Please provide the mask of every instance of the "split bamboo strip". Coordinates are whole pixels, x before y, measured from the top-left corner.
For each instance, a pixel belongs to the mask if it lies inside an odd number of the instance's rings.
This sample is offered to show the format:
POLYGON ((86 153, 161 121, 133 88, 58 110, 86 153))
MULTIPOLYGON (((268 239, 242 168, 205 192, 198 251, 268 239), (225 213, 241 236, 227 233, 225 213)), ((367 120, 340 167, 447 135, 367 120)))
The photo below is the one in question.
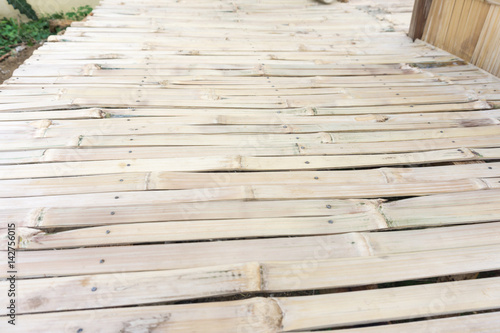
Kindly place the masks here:
MULTIPOLYGON (((18 227, 37 228, 60 228, 111 225, 129 223, 173 221, 236 219, 261 219, 265 218, 346 216, 352 214, 359 216, 381 209, 388 224, 392 227, 409 227, 414 226, 485 222, 499 220, 500 216, 497 208, 500 198, 500 190, 488 190, 434 195, 418 199, 412 198, 380 204, 378 200, 331 200, 247 201, 208 201, 153 205, 149 203, 142 206, 137 205, 92 207, 44 207, 28 209, 13 209, 9 208, 0 210, 0 217, 5 221, 15 222, 18 227), (413 206, 420 207, 417 214, 413 206)), ((7 222, 0 224, 4 228, 7 222)))
POLYGON ((89 207, 94 200, 93 207, 118 206, 173 203, 192 203, 208 201, 235 200, 278 200, 301 199, 326 199, 330 198, 339 199, 373 198, 384 197, 418 196, 441 193, 455 193, 467 191, 495 189, 500 187, 500 178, 484 179, 469 179, 443 182, 376 185, 352 185, 347 184, 335 185, 312 184, 305 190, 303 185, 252 185, 213 187, 208 187, 201 189, 140 191, 113 192, 99 193, 9 198, 0 198, 0 208, 4 209, 12 207, 22 208, 39 207, 89 207))
POLYGON ((266 218, 319 216, 340 215, 353 213, 362 213, 370 210, 377 201, 369 200, 301 200, 279 201, 206 201, 198 203, 184 203, 153 205, 149 204, 141 206, 135 205, 100 207, 57 208, 9 209, 0 210, 2 220, 15 222, 20 227, 35 227, 46 228, 92 226, 98 225, 161 221, 219 219, 266 218))
MULTIPOLYGON (((387 229, 387 225, 384 218, 378 213, 373 211, 365 213, 318 217, 282 218, 188 221, 178 222, 173 221, 167 222, 116 225, 81 229, 47 234, 35 229, 29 229, 17 228, 19 239, 18 246, 22 249, 34 250, 39 249, 73 248, 83 246, 92 246, 126 244, 141 244, 165 242, 241 238, 318 235, 335 234, 345 232, 379 230, 387 229)), ((0 232, 0 242, 1 248, 6 248, 5 236, 6 232, 0 232)))
POLYGON ((153 156, 157 158, 180 157, 201 157, 226 156, 230 153, 247 156, 292 156, 341 155, 420 152, 432 149, 487 148, 500 146, 500 136, 479 136, 477 137, 442 138, 401 141, 395 141, 388 145, 384 142, 331 143, 287 143, 266 144, 263 139, 256 142, 250 142, 241 146, 148 146, 120 147, 72 148, 52 148, 40 150, 6 151, 0 153, 0 164, 19 164, 49 162, 102 161, 109 160, 138 159, 147 159, 153 156))
POLYGON ((259 171, 343 169, 347 168, 389 166, 460 161, 491 160, 500 160, 500 148, 482 149, 473 149, 463 148, 455 149, 396 154, 315 156, 291 156, 269 157, 234 156, 185 158, 149 159, 134 159, 107 161, 64 162, 41 164, 27 164, 15 166, 5 165, 0 165, 0 179, 40 178, 121 173, 154 172, 193 172, 216 171, 259 171))
MULTIPOLYGON (((89 176, 61 177, 49 178, 6 180, 0 180, 0 198, 93 193, 156 190, 192 189, 209 188, 225 186, 305 184, 310 185, 333 185, 332 189, 342 189, 342 187, 335 188, 335 185, 352 185, 354 190, 361 185, 387 185, 383 187, 374 186, 367 189, 368 193, 380 193, 380 196, 390 196, 389 192, 384 192, 384 188, 388 189, 390 184, 417 184, 421 186, 431 182, 438 192, 439 185, 449 181, 467 180, 462 183, 474 186, 474 179, 500 178, 500 163, 491 162, 486 165, 463 164, 458 167, 444 166, 413 168, 385 168, 360 170, 273 172, 217 173, 187 173, 175 172, 123 173, 89 176)), ((350 189, 344 189, 348 193, 350 189)))
MULTIPOLYGON (((317 116, 313 109, 293 109, 286 113, 266 112, 251 112, 255 110, 244 110, 239 113, 235 111, 230 112, 221 110, 216 114, 207 110, 197 115, 165 114, 168 116, 144 116, 138 117, 133 113, 146 110, 124 110, 90 109, 30 112, 0 113, 2 130, 8 130, 11 124, 25 125, 24 129, 41 128, 36 124, 42 124, 44 119, 51 120, 49 127, 63 130, 69 127, 73 130, 79 130, 80 126, 86 131, 91 125, 110 129, 120 126, 128 126, 132 128, 138 126, 179 125, 297 125, 355 125, 360 124, 377 126, 381 123, 390 124, 422 124, 426 123, 451 124, 462 127, 484 126, 489 123, 494 125, 500 117, 500 110, 490 109, 476 111, 432 112, 421 114, 390 113, 396 110, 387 109, 385 114, 377 115, 369 113, 374 109, 368 108, 365 115, 329 115, 317 116), (120 111, 130 113, 128 118, 125 114, 116 115, 120 111), (94 119, 112 117, 101 121, 94 119), (32 119, 36 121, 27 122, 32 119)), ((166 113, 171 110, 165 110, 166 113)))
MULTIPOLYGON (((79 329, 96 332, 113 332, 124 327, 130 331, 134 331, 152 328, 177 332, 211 332, 230 331, 234 328, 261 332, 292 331, 320 328, 325 328, 411 318, 418 318, 448 314, 495 309, 500 305, 499 277, 486 279, 373 290, 316 296, 267 298, 257 298, 241 301, 180 305, 143 307, 85 311, 19 316, 23 332, 35 332, 43 329, 60 330, 66 326, 74 330, 79 329), (437 307, 428 305, 439 301, 443 306, 437 307), (435 295, 453 295, 452 299, 435 295), (203 315, 197 315, 198 311, 202 311, 203 315), (106 321, 106 325, 101 325, 101 321, 106 321), (218 325, 206 325, 216 322, 218 325), (367 298, 373 302, 366 302, 367 298)), ((0 327, 6 327, 7 323, 3 321, 0 327)))
MULTIPOLYGON (((74 122, 76 126, 59 126, 52 121, 44 123, 42 121, 30 123, 22 122, 16 122, 0 123, 0 129, 5 137, 19 135, 36 138, 41 137, 46 138, 73 135, 77 133, 92 133, 92 131, 100 131, 104 135, 128 135, 132 130, 134 135, 146 135, 167 133, 192 134, 205 134, 258 133, 266 134, 295 133, 299 134, 321 132, 334 132, 339 133, 348 132, 413 130, 422 129, 468 127, 495 125, 500 122, 496 118, 457 120, 429 122, 423 119, 419 122, 406 123, 387 123, 382 116, 378 122, 352 123, 290 124, 287 119, 279 119, 280 123, 275 124, 243 125, 208 126, 188 124, 190 125, 170 125, 161 119, 154 119, 154 124, 144 122, 140 119, 127 119, 127 123, 107 120, 102 122, 96 121, 90 121, 88 127, 82 127, 85 123, 81 121, 82 125, 74 122), (282 120, 288 125, 281 125, 282 120)), ((322 122, 330 120, 325 118, 322 122)))
POLYGON ((477 310, 497 309, 500 304, 500 278, 485 279, 425 285, 373 290, 317 296, 278 298, 277 301, 284 315, 282 324, 284 332, 307 329, 317 329, 394 320, 419 318, 437 315, 454 314, 477 310), (432 306, 437 302, 442 306, 432 306))
MULTIPOLYGON (((34 138, 29 134, 25 132, 22 137, 11 137, 7 134, 1 141, 0 151, 10 151, 49 148, 76 147, 88 148, 93 147, 117 147, 156 146, 215 146, 258 147, 268 140, 272 141, 276 145, 290 144, 335 143, 384 142, 415 140, 474 137, 485 136, 500 136, 500 126, 494 125, 489 121, 484 122, 484 126, 476 127, 474 121, 468 123, 474 127, 411 130, 403 131, 355 132, 324 132, 296 134, 263 134, 161 134, 139 135, 113 135, 107 136, 104 129, 97 128, 86 135, 76 135, 62 137, 34 138)), ((284 130, 288 130, 288 126, 284 124, 284 130)), ((42 126, 41 131, 45 131, 42 126)))
MULTIPOLYGON (((461 197, 457 192, 447 196, 431 196, 435 203, 420 208, 420 212, 416 214, 412 212, 414 199, 409 199, 398 202, 399 206, 393 203, 367 207, 366 212, 330 215, 318 217, 301 217, 281 218, 178 221, 132 224, 119 224, 52 233, 45 233, 35 229, 18 228, 18 234, 21 238, 17 245, 22 249, 42 249, 141 243, 150 243, 170 241, 186 241, 220 239, 262 237, 318 235, 358 231, 370 231, 394 228, 423 227, 422 226, 495 221, 500 219, 500 215, 497 208, 498 197, 488 192, 488 196, 478 195, 474 201, 458 205, 450 215, 450 210, 461 197), (439 204, 444 201, 448 204, 443 217, 443 209, 439 204), (399 208, 394 210, 394 206, 399 208)), ((6 241, 0 241, 0 243, 6 247, 6 241)))
MULTIPOLYGON (((205 242, 127 246, 69 249, 61 250, 17 251, 18 278, 59 276, 165 270, 212 266, 252 262, 279 261, 311 261, 376 255, 382 256, 391 254, 494 245, 500 244, 500 222, 417 230, 370 233, 350 233, 324 236, 243 240, 233 240, 218 242, 205 242)), ((1 273, 0 277, 6 277, 5 273, 1 273)))
MULTIPOLYGON (((398 333, 402 332, 413 333, 420 333, 424 330, 435 332, 449 333, 462 332, 472 333, 477 332, 492 332, 500 326, 500 316, 498 312, 494 312, 490 313, 486 313, 469 315, 464 315, 456 317, 437 319, 426 320, 425 322, 419 321, 406 323, 386 325, 340 330, 334 331, 337 333, 398 333)), ((297 332, 300 333, 313 333, 311 332, 297 332)))
POLYGON ((90 109, 70 110, 51 111, 17 112, 7 113, 9 112, 0 112, 0 121, 38 120, 66 119, 99 119, 104 118, 105 114, 101 109, 94 108, 90 109))
MULTIPOLYGON (((150 330, 160 330, 180 333, 188 331, 212 333, 231 332, 236 328, 245 331, 256 331, 266 333, 274 333, 279 329, 281 314, 279 308, 272 300, 265 298, 254 298, 250 300, 181 305, 136 307, 130 308, 115 308, 107 310, 87 310, 76 312, 63 312, 18 316, 17 327, 24 332, 33 333, 42 331, 61 332, 68 330, 74 332, 79 330, 98 333, 116 332, 121 330, 125 332, 138 332, 150 330)), ((0 325, 1 330, 12 329, 3 319, 0 325)))
POLYGON ((498 220, 499 193, 497 189, 492 191, 478 192, 479 191, 471 192, 448 194, 417 198, 413 198, 392 202, 384 204, 381 209, 387 220, 388 225, 392 227, 398 227, 425 226, 440 225, 444 223, 454 224, 474 222, 485 222, 498 220), (412 214, 416 209, 419 212, 412 214))
MULTIPOLYGON (((366 257, 331 260, 316 260, 312 262, 268 263, 256 263, 178 270, 133 273, 90 275, 58 278, 20 280, 17 285, 23 292, 19 299, 18 314, 47 312, 141 304, 147 304, 212 296, 221 296, 239 293, 271 292, 345 287, 432 277, 441 275, 493 270, 500 269, 500 259, 496 254, 500 249, 500 245, 492 246, 391 255, 382 257, 366 257), (48 288, 55 296, 44 302, 35 302, 43 297, 48 288), (313 266, 306 271, 304 267, 313 266)), ((0 282, 0 290, 8 289, 9 281, 0 282)), ((7 310, 3 310, 3 316, 7 310)))

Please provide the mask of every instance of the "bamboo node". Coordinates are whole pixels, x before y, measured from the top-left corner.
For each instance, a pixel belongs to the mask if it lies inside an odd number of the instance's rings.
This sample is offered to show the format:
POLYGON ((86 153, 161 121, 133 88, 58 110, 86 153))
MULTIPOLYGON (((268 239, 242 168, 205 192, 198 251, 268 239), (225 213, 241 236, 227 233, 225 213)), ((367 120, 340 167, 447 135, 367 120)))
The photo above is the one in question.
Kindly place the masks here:
POLYGON ((94 72, 94 71, 101 70, 102 68, 100 65, 96 64, 88 64, 83 67, 82 74, 85 76, 92 76, 94 72))
POLYGON ((252 185, 242 186, 243 192, 243 197, 244 197, 246 201, 252 201, 257 200, 255 192, 255 188, 252 185))
POLYGON ((471 179, 471 182, 476 186, 478 190, 485 190, 492 189, 495 187, 491 187, 488 183, 488 182, 482 179, 478 178, 473 178, 475 179, 471 179))
POLYGON ((367 235, 363 233, 351 233, 352 240, 351 243, 353 245, 359 250, 361 256, 371 256, 375 255, 375 252, 370 243, 369 239, 367 235))
POLYGON ((96 108, 90 108, 89 110, 88 108, 89 117, 92 118, 100 118, 102 119, 107 118, 108 113, 103 110, 104 109, 96 108))
POLYGON ((481 157, 481 155, 474 150, 467 148, 460 148, 456 150, 463 154, 465 158, 470 159, 475 159, 479 157, 481 157))
POLYGON ((388 217, 384 212, 383 209, 384 207, 382 203, 374 203, 374 212, 377 213, 376 221, 379 222, 378 226, 382 229, 386 229, 390 228, 394 226, 394 224, 388 217))
POLYGON ((333 134, 324 132, 322 133, 320 133, 320 137, 321 143, 328 143, 328 144, 336 142, 335 141, 333 134))
POLYGON ((153 172, 147 172, 145 176, 144 184, 145 186, 145 191, 150 190, 150 183, 152 176, 153 172))
POLYGON ((43 225, 43 219, 47 209, 45 208, 38 208, 33 211, 31 220, 29 224, 27 225, 34 227, 38 227, 43 225))
POLYGON ((255 332, 269 333, 280 332, 283 327, 282 320, 283 322, 284 312, 280 305, 278 300, 273 298, 254 298, 251 307, 251 311, 255 317, 252 321, 252 325, 255 332))
POLYGON ((317 115, 317 109, 314 107, 306 107, 305 110, 306 111, 306 115, 310 115, 312 116, 317 115))
POLYGON ((169 320, 172 315, 170 313, 157 315, 150 317, 142 318, 126 321, 123 323, 123 327, 120 331, 120 333, 148 332, 156 331, 156 329, 169 320))
POLYGON ((248 285, 247 284, 248 291, 254 291, 252 292, 263 291, 267 290, 264 288, 265 283, 263 273, 264 268, 262 266, 259 262, 250 262, 243 266, 244 275, 247 281, 248 285))
POLYGON ((216 115, 213 123, 219 125, 224 125, 228 124, 228 119, 226 115, 216 115))
POLYGON ((45 236, 46 234, 47 233, 41 231, 41 230, 30 228, 19 228, 18 231, 18 240, 17 247, 20 248, 27 248, 31 247, 30 244, 34 242, 36 243, 36 237, 41 236, 45 236))

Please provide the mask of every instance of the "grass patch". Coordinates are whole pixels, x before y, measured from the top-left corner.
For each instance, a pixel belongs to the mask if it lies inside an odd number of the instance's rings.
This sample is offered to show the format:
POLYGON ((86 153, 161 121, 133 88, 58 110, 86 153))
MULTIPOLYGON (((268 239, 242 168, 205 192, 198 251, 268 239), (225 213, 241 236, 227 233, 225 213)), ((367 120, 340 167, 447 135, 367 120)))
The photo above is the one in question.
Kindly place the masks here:
POLYGON ((73 21, 79 21, 85 18, 93 9, 89 6, 81 6, 69 12, 63 13, 57 13, 38 18, 37 20, 33 20, 26 22, 21 22, 12 18, 2 18, 0 21, 0 57, 6 58, 17 46, 23 45, 32 46, 45 39, 52 34, 56 34, 63 30, 73 21))

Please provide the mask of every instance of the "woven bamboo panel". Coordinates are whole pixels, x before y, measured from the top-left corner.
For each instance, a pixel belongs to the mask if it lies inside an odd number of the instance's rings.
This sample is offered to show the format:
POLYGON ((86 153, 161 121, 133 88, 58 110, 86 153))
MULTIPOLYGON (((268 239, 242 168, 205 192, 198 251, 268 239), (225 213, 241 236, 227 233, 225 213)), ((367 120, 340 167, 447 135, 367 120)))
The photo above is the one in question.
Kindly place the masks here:
POLYGON ((423 37, 423 40, 458 56, 476 65, 497 76, 500 76, 500 63, 499 59, 500 51, 500 4, 494 1, 470 0, 445 0, 443 1, 433 1, 427 20, 423 37))

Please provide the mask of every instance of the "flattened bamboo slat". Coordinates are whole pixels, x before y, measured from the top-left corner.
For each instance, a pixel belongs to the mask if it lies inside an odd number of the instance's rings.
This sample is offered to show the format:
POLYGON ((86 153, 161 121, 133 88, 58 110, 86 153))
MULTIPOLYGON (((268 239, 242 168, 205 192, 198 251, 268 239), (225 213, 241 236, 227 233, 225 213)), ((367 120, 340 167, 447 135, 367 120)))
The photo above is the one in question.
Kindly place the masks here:
POLYGON ((28 208, 35 206, 40 207, 87 207, 120 206, 137 204, 141 205, 150 204, 160 205, 166 203, 191 203, 211 201, 234 200, 279 200, 302 199, 326 199, 331 198, 338 199, 413 196, 419 196, 440 193, 459 192, 500 188, 498 177, 490 179, 470 179, 440 182, 376 185, 353 185, 343 184, 333 185, 314 184, 305 189, 303 185, 255 185, 212 187, 207 187, 202 189, 139 191, 96 193, 12 198, 0 198, 0 208, 6 209, 11 207, 28 208), (93 205, 89 203, 96 201, 93 205))
POLYGON ((71 208, 56 208, 10 209, 0 210, 2 219, 15 221, 19 227, 39 227, 44 228, 90 226, 112 224, 143 222, 186 220, 221 219, 260 218, 295 217, 339 215, 353 213, 362 213, 370 210, 377 201, 365 200, 306 200, 272 201, 207 201, 200 203, 184 203, 153 205, 149 204, 145 205, 71 208))
POLYGON ((473 221, 480 222, 485 222, 497 220, 499 212, 499 193, 497 189, 483 193, 479 192, 470 192, 447 194, 425 197, 408 199, 384 204, 382 208, 382 212, 387 219, 389 225, 394 227, 403 226, 407 227, 412 226, 451 224, 468 223, 473 221), (414 214, 417 209, 418 213, 414 214))
MULTIPOLYGON (((356 258, 332 260, 320 260, 284 263, 257 263, 179 270, 132 273, 91 275, 72 277, 20 280, 17 285, 24 290, 19 302, 18 314, 83 309, 88 307, 99 308, 124 305, 144 304, 204 297, 229 295, 239 293, 271 292, 333 288, 399 281, 450 274, 492 270, 500 268, 500 259, 497 255, 500 245, 483 247, 435 251, 379 257, 356 258), (33 302, 42 298, 48 288, 57 296, 43 302, 33 302)), ((0 290, 5 289, 9 282, 0 282, 0 290)))
POLYGON ((491 313, 486 313, 460 316, 456 317, 429 320, 398 324, 384 325, 362 328, 339 330, 335 333, 397 333, 401 332, 416 333, 421 332, 425 330, 446 333, 465 332, 469 333, 478 332, 493 332, 500 324, 500 316, 498 312, 493 312, 491 313))
MULTIPOLYGON (((181 332, 187 330, 194 332, 212 332, 229 331, 235 327, 246 330, 255 330, 260 332, 293 331, 309 329, 334 327, 392 320, 415 318, 493 309, 499 306, 499 278, 486 279, 452 282, 437 284, 392 288, 315 296, 298 297, 258 298, 241 301, 180 305, 140 307, 103 310, 78 311, 53 314, 19 316, 23 331, 32 332, 42 329, 60 330, 64 327, 69 327, 74 330, 82 329, 97 332, 113 332, 124 327, 131 332, 144 328, 167 329, 174 332, 181 332), (216 322, 217 330, 211 330, 207 324, 216 322), (437 301, 443 306, 430 306, 437 301), (101 321, 106 321, 107 325, 100 325, 101 321), (197 315, 200 310, 204 315, 197 315), (373 302, 365 302, 366 298, 373 302)), ((1 328, 9 324, 3 321, 1 328)))
POLYGON ((63 119, 99 119, 104 118, 105 114, 101 109, 94 108, 90 109, 70 110, 51 111, 17 112, 0 112, 0 121, 8 121, 33 120, 40 120, 63 119))
MULTIPOLYGON (((93 148, 102 147, 125 147, 148 146, 222 146, 245 147, 258 147, 268 140, 273 141, 275 145, 291 144, 324 143, 350 143, 373 142, 395 142, 399 141, 432 139, 476 137, 485 136, 500 136, 500 126, 493 125, 490 121, 486 121, 485 126, 477 127, 430 129, 399 131, 357 132, 326 132, 291 134, 286 133, 280 134, 266 133, 256 134, 161 134, 139 135, 117 135, 105 136, 105 129, 96 129, 88 135, 75 135, 66 137, 28 138, 32 134, 24 133, 22 137, 15 140, 8 140, 8 133, 2 141, 1 151, 11 151, 31 149, 71 147, 93 148)), ((32 132, 44 131, 44 129, 33 128, 32 132)), ((474 125, 474 121, 468 124, 474 125)))
POLYGON ((307 261, 319 259, 348 258, 373 255, 382 256, 390 254, 494 245, 500 242, 500 223, 481 224, 419 230, 395 231, 384 233, 351 233, 325 236, 261 239, 253 240, 234 240, 219 242, 206 242, 175 244, 166 244, 69 249, 64 250, 18 251, 17 255, 18 277, 63 276, 88 274, 117 273, 131 271, 148 271, 178 269, 250 262, 281 261, 307 261))
POLYGON ((293 156, 267 157, 233 156, 185 158, 145 159, 134 159, 107 161, 64 162, 45 164, 27 164, 15 166, 7 165, 0 165, 0 179, 42 178, 67 176, 93 175, 117 173, 159 172, 240 171, 262 171, 299 170, 316 170, 341 169, 359 167, 368 167, 406 165, 445 162, 484 160, 495 160, 500 159, 500 149, 495 148, 489 149, 475 149, 463 148, 457 149, 441 150, 396 154, 314 156, 293 156))
MULTIPOLYGON (((439 192, 439 182, 444 186, 445 182, 452 181, 450 188, 461 184, 457 180, 462 180, 465 187, 470 184, 470 189, 481 188, 478 183, 479 179, 488 184, 490 178, 500 177, 500 163, 492 162, 482 166, 463 164, 459 166, 444 166, 417 168, 385 168, 362 170, 273 172, 217 173, 191 173, 169 172, 134 173, 121 173, 105 175, 8 180, 0 180, 0 197, 7 198, 35 196, 132 191, 157 190, 190 189, 210 188, 226 186, 265 185, 290 185, 294 184, 313 185, 332 185, 332 190, 343 189, 348 193, 350 189, 344 187, 349 184, 353 185, 352 190, 361 189, 361 185, 367 186, 367 193, 380 193, 379 196, 391 196, 399 193, 404 195, 405 189, 398 184, 413 184, 417 186, 428 185, 431 181, 434 187, 428 191, 435 189, 439 192)), ((488 187, 492 188, 496 186, 492 178, 493 183, 488 187)))
POLYGON ((474 280, 425 285, 363 291, 330 295, 282 298, 277 300, 284 315, 282 324, 284 332, 305 329, 314 329, 352 325, 411 318, 419 318, 431 316, 468 312, 472 309, 477 310, 485 310, 498 308, 500 301, 500 278, 474 280))
MULTIPOLYGON (((241 238, 314 235, 335 234, 345 232, 377 230, 388 228, 384 218, 375 210, 370 210, 365 213, 317 217, 281 218, 189 221, 177 222, 173 221, 167 222, 116 225, 79 229, 70 231, 47 234, 34 229, 26 229, 18 228, 17 232, 20 238, 18 245, 21 249, 40 249, 71 248, 83 246, 115 245, 119 244, 150 243, 181 241, 241 238)), ((0 231, 0 242, 1 248, 6 248, 6 243, 3 239, 6 233, 0 231)))
POLYGON ((41 150, 29 150, 0 152, 0 164, 19 164, 49 162, 59 162, 109 160, 121 160, 130 158, 147 159, 153 156, 157 158, 180 157, 194 157, 217 156, 235 154, 250 156, 293 156, 300 155, 304 156, 321 155, 345 155, 417 152, 432 149, 486 148, 500 146, 500 136, 481 136, 476 137, 442 138, 401 141, 393 141, 390 146, 383 142, 335 143, 324 144, 320 143, 280 143, 272 145, 267 145, 261 141, 242 146, 155 146, 143 147, 139 146, 129 147, 73 148, 52 148, 41 150))
POLYGON ((484 119, 475 121, 471 119, 467 121, 462 120, 443 122, 432 122, 426 121, 407 123, 385 123, 382 117, 380 122, 366 123, 343 123, 329 124, 324 122, 320 124, 289 124, 285 118, 278 121, 286 121, 286 125, 278 124, 262 125, 240 125, 210 126, 184 125, 171 125, 162 122, 162 119, 155 120, 155 124, 148 124, 135 119, 119 126, 113 122, 107 121, 102 123, 94 122, 90 127, 80 127, 76 122, 75 127, 61 127, 48 125, 48 128, 37 128, 34 123, 25 123, 11 122, 4 124, 0 122, 0 130, 7 136, 22 135, 35 138, 41 137, 46 138, 66 136, 76 133, 91 133, 95 131, 101 131, 103 135, 126 135, 132 132, 136 135, 146 135, 167 133, 192 134, 221 134, 244 133, 254 134, 258 133, 269 134, 293 133, 298 134, 322 132, 331 132, 340 133, 347 132, 411 130, 419 129, 446 128, 482 126, 493 125, 499 122, 495 119, 484 119))
MULTIPOLYGON (((279 321, 281 314, 278 307, 272 300, 264 298, 254 298, 250 300, 182 305, 136 307, 126 308, 115 308, 107 310, 87 310, 75 312, 66 312, 50 313, 19 316, 18 329, 28 333, 35 333, 41 330, 56 331, 68 330, 77 332, 79 330, 101 333, 114 332, 122 330, 126 332, 137 332, 154 329, 180 333, 188 331, 195 332, 206 332, 210 333, 231 332, 235 327, 248 331, 257 331, 265 333, 273 333, 279 329, 279 321)), ((3 320, 0 324, 0 329, 4 330, 12 328, 3 320)))
MULTIPOLYGON (((432 196, 434 204, 420 207, 419 214, 414 212, 413 200, 409 199, 399 202, 367 207, 366 212, 330 215, 318 217, 308 217, 220 220, 177 221, 134 224, 118 224, 46 234, 35 229, 25 229, 19 228, 18 232, 22 239, 17 245, 23 249, 40 249, 140 243, 151 243, 169 241, 184 241, 281 236, 335 234, 345 232, 379 230, 394 228, 420 227, 424 226, 487 222, 500 220, 500 214, 497 208, 498 202, 498 192, 487 191, 487 195, 478 195, 466 204, 456 204, 464 197, 455 192, 451 195, 432 196), (443 210, 443 201, 447 204, 443 210)), ((472 197, 468 193, 467 198, 472 197)))

